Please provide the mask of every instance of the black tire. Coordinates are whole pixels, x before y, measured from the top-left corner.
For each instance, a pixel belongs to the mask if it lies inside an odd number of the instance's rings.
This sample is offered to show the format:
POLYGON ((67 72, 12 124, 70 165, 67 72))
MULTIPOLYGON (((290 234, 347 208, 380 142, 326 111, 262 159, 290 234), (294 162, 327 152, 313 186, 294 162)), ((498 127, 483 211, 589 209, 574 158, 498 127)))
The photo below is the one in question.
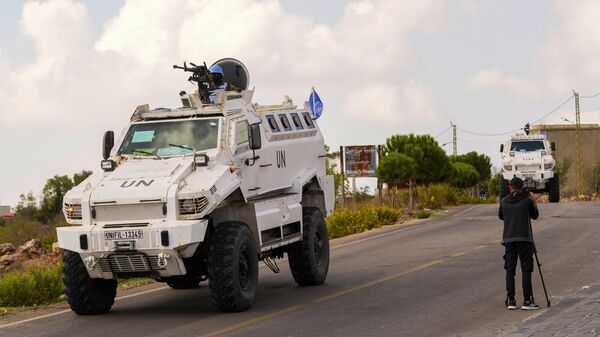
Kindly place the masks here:
POLYGON ((191 289, 198 288, 201 281, 199 277, 195 276, 182 275, 180 276, 175 276, 171 277, 166 280, 167 285, 173 289, 191 289))
POLYGON ((299 286, 310 286, 323 284, 327 276, 329 265, 329 237, 324 217, 318 208, 306 207, 303 210, 303 240, 292 245, 288 252, 289 265, 294 279, 299 286))
POLYGON ((216 226, 210 240, 208 262, 208 276, 212 302, 220 310, 226 312, 238 312, 247 310, 254 304, 256 291, 258 283, 258 259, 256 243, 252 233, 245 224, 236 222, 225 222, 216 226))
POLYGON ((80 315, 100 314, 109 311, 114 302, 116 294, 117 284, 116 280, 95 279, 90 277, 87 270, 78 253, 69 251, 65 251, 63 257, 62 275, 63 279, 65 293, 71 310, 80 315))
POLYGON ((559 177, 557 173, 555 173, 554 177, 550 179, 549 184, 549 201, 552 203, 556 203, 560 201, 560 186, 559 177))
POLYGON ((509 194, 509 182, 501 176, 500 177, 500 200, 501 200, 509 194))

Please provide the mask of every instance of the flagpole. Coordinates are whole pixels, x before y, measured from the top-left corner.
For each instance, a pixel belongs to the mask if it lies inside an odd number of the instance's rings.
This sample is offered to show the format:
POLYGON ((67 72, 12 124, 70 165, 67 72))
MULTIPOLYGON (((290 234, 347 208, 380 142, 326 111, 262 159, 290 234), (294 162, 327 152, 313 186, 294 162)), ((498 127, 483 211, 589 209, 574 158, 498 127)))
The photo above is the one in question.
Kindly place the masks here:
POLYGON ((313 86, 311 90, 311 95, 310 95, 312 103, 311 108, 313 116, 314 119, 315 117, 315 108, 316 110, 315 103, 314 86, 313 86))

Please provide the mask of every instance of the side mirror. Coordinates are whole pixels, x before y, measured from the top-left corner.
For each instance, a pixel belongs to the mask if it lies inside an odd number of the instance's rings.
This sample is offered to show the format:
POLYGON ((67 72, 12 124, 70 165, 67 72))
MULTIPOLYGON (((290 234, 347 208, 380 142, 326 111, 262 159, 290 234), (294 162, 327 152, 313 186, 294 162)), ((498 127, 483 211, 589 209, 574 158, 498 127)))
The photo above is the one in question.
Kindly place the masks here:
POLYGON ((504 144, 501 144, 500 147, 500 152, 502 153, 504 149, 504 144))
POLYGON ((110 153, 114 145, 114 132, 112 131, 106 131, 103 138, 102 154, 104 160, 108 159, 110 155, 110 153))
POLYGON ((261 148, 262 144, 261 145, 261 140, 260 125, 257 123, 253 124, 249 124, 248 126, 249 144, 249 148, 252 150, 257 150, 261 148))
POLYGON ((555 151, 556 148, 555 143, 556 142, 551 142, 551 150, 554 151, 555 151))

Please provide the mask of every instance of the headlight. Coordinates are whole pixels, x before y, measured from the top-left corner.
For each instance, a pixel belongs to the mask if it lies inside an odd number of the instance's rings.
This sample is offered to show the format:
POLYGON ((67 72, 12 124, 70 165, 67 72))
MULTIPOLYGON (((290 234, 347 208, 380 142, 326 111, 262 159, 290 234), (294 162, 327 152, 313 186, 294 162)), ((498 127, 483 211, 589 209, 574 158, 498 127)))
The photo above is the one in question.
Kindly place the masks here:
POLYGON ((186 199, 181 202, 181 209, 183 213, 194 213, 195 209, 193 199, 186 199))
POLYGON ((504 165, 503 167, 505 171, 512 171, 512 165, 504 165))
POLYGON ((197 154, 196 156, 195 154, 194 160, 195 166, 206 166, 208 165, 209 157, 205 154, 197 154))
POLYGON ((552 168, 553 164, 551 163, 545 163, 544 165, 544 169, 545 169, 547 170, 552 168))
POLYGON ((65 203, 63 208, 65 216, 67 220, 81 220, 82 218, 82 211, 81 204, 73 204, 65 203))
POLYGON ((179 215, 188 218, 193 218, 201 213, 205 210, 208 205, 208 199, 202 195, 201 197, 188 199, 182 199, 178 200, 179 215))

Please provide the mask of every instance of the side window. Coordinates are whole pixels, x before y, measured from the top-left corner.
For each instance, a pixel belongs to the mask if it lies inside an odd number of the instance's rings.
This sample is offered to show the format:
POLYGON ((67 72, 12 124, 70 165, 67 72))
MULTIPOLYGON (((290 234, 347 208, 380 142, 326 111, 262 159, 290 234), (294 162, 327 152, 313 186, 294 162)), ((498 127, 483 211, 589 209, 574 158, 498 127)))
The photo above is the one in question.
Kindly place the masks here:
POLYGON ((285 131, 291 131, 292 129, 290 123, 286 114, 279 114, 278 116, 282 126, 285 131))
POLYGON ((298 114, 299 113, 291 113, 290 115, 295 126, 297 130, 301 130, 305 128, 304 127, 298 114))
POLYGON ((302 115, 306 124, 309 129, 313 129, 315 127, 313 123, 312 119, 309 114, 308 112, 302 112, 302 115))
POLYGON ((246 120, 244 120, 236 122, 235 129, 235 144, 238 145, 249 142, 248 141, 248 125, 246 120))
POLYGON ((270 128, 272 132, 280 132, 280 129, 277 123, 276 118, 272 115, 266 115, 266 118, 270 128))

